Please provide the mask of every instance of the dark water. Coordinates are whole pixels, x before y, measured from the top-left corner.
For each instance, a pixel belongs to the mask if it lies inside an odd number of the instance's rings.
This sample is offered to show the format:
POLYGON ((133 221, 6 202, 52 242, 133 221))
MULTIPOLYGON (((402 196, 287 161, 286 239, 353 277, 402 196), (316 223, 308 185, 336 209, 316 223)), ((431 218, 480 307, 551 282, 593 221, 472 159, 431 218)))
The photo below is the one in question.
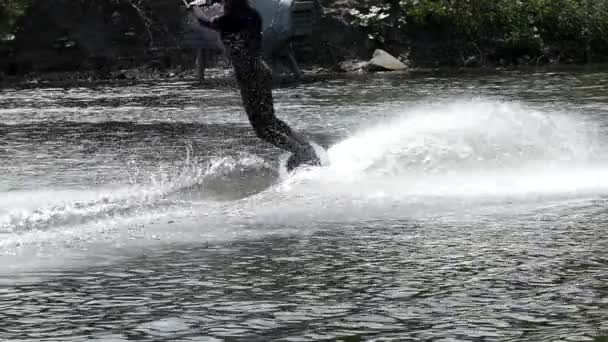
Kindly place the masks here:
POLYGON ((281 165, 286 156, 258 140, 251 132, 234 89, 202 89, 185 82, 143 84, 126 87, 7 89, 0 98, 0 340, 15 341, 276 341, 592 341, 608 332, 608 73, 597 71, 448 77, 389 77, 330 81, 276 90, 278 115, 328 149, 326 166, 286 175, 281 165))

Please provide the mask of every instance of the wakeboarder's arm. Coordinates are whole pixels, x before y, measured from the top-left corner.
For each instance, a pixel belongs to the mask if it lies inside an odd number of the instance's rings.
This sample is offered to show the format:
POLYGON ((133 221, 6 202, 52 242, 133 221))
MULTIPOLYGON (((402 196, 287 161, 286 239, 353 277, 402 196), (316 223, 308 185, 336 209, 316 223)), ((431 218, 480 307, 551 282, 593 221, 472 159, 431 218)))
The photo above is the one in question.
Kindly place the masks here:
MULTIPOLYGON (((201 26, 209 28, 218 31, 230 33, 236 33, 246 28, 246 25, 251 21, 250 18, 244 18, 232 15, 223 14, 215 16, 210 19, 204 15, 197 15, 195 14, 198 21, 201 26)), ((260 31, 261 29, 261 18, 260 20, 260 31)))
POLYGON ((190 12, 196 19, 201 26, 218 31, 220 30, 220 20, 222 16, 215 16, 211 18, 207 17, 200 7, 195 5, 191 5, 187 8, 192 12, 190 12))
POLYGON ((198 17, 197 19, 200 25, 204 27, 205 27, 218 31, 220 30, 219 20, 220 16, 217 16, 210 19, 209 19, 205 17, 198 17))

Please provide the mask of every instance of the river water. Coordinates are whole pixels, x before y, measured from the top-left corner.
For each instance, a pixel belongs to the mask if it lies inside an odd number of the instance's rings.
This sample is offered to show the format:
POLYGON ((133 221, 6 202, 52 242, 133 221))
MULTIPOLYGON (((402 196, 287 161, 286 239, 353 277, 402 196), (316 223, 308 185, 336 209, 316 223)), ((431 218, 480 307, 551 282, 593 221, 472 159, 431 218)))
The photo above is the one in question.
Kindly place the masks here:
POLYGON ((0 341, 340 341, 589 341, 608 332, 608 72, 515 72, 482 76, 390 76, 328 81, 276 89, 277 115, 327 149, 325 166, 286 174, 282 165, 287 156, 252 135, 234 88, 203 89, 188 82, 161 82, 122 86, 101 85, 84 88, 3 89, 0 100, 0 341))

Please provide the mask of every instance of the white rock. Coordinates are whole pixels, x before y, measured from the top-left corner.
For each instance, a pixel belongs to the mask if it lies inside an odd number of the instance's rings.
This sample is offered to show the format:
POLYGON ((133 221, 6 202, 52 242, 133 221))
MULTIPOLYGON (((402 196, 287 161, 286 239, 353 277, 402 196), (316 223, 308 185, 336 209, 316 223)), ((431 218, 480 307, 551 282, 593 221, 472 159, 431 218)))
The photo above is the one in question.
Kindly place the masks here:
POLYGON ((189 3, 190 6, 203 6, 207 5, 207 0, 194 0, 189 3))
POLYGON ((380 49, 376 49, 374 53, 372 58, 369 62, 367 68, 373 70, 381 70, 398 71, 407 69, 407 66, 402 62, 385 51, 380 49))

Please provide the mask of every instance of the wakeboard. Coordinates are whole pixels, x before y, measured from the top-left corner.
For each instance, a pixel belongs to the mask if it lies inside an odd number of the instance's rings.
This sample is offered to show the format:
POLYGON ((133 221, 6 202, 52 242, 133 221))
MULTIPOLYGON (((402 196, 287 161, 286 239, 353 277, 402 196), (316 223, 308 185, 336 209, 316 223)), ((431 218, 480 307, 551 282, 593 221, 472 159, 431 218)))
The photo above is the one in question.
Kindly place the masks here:
POLYGON ((286 170, 290 173, 299 168, 304 167, 317 167, 324 166, 328 164, 328 160, 326 151, 322 147, 312 141, 311 143, 314 149, 314 154, 299 154, 295 153, 290 155, 285 164, 286 170))

